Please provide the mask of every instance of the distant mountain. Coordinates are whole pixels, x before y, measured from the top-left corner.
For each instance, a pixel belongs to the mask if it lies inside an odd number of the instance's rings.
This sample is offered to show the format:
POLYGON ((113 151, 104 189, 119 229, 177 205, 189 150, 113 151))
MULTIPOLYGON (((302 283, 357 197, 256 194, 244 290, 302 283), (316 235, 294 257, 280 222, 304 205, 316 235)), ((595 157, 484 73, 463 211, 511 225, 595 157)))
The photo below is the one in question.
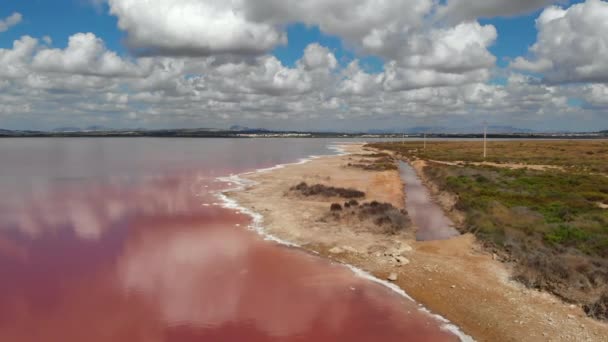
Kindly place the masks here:
POLYGON ((97 125, 93 125, 85 128, 84 131, 113 131, 114 129, 102 126, 97 125))
POLYGON ((0 129, 0 136, 5 136, 3 137, 12 136, 35 136, 39 135, 44 132, 28 130, 12 130, 0 129))
POLYGON ((241 131, 248 130, 251 129, 245 126, 235 125, 231 125, 229 129, 231 131, 241 131))
POLYGON ((245 126, 235 125, 234 125, 229 128, 229 131, 238 132, 252 132, 250 133, 259 132, 269 132, 271 131, 263 128, 250 128, 245 126))
POLYGON ((60 127, 52 130, 52 132, 77 132, 81 131, 81 128, 77 127, 60 127))
POLYGON ((405 133, 410 134, 435 133, 447 133, 449 129, 444 127, 440 127, 420 126, 415 126, 417 127, 413 127, 406 130, 405 133))
POLYGON ((391 134, 400 133, 393 129, 371 129, 366 131, 367 134, 391 134))
POLYGON ((82 132, 89 131, 87 132, 100 131, 113 131, 115 130, 107 127, 97 125, 93 125, 85 128, 69 126, 63 127, 58 127, 50 131, 51 132, 63 133, 66 132, 82 132))

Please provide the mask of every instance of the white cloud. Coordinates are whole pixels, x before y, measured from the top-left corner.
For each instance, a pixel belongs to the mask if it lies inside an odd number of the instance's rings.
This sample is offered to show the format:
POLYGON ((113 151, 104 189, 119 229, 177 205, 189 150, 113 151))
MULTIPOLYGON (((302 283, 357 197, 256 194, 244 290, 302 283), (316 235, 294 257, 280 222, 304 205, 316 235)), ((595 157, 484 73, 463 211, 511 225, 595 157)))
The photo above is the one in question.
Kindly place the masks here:
POLYGON ((395 63, 389 63, 386 67, 384 85, 385 90, 392 91, 396 91, 407 90, 430 87, 455 86, 487 81, 490 75, 488 70, 480 69, 458 73, 440 72, 430 69, 421 69, 401 68, 395 63))
POLYGON ((478 69, 493 67, 497 59, 486 49, 497 39, 496 29, 491 25, 481 25, 476 22, 460 23, 453 28, 432 30, 422 38, 418 37, 418 41, 413 44, 412 51, 405 56, 404 61, 405 66, 430 68, 445 72, 465 72, 478 69))
MULTIPOLYGON (((207 126, 224 127, 234 123, 271 128, 349 128, 423 124, 428 125, 445 122, 463 125, 484 116, 524 121, 580 113, 567 103, 569 97, 580 98, 601 112, 604 89, 600 87, 575 87, 544 83, 532 77, 511 73, 505 85, 487 83, 496 72, 496 57, 488 50, 497 39, 496 27, 482 24, 470 18, 525 12, 536 7, 518 2, 492 1, 487 6, 450 0, 444 8, 437 1, 341 0, 332 1, 258 0, 191 0, 161 1, 109 0, 110 10, 116 16, 131 48, 143 54, 136 56, 122 56, 108 49, 100 38, 91 33, 75 33, 64 48, 54 48, 52 39, 23 37, 7 49, 0 49, 0 119, 18 117, 52 127, 80 121, 92 124, 139 127, 207 126), (317 43, 307 46, 300 60, 288 66, 269 53, 272 48, 285 42, 285 25, 296 22, 318 26, 323 33, 339 36, 357 56, 376 55, 384 63, 380 72, 369 72, 358 59, 338 61, 332 50, 317 43), (437 20, 451 5, 453 9, 447 21, 437 20), (462 10, 465 21, 454 20, 462 10)), ((532 58, 516 58, 512 63, 513 68, 545 74, 548 79, 567 69, 566 76, 577 75, 579 64, 571 61, 590 60, 599 66, 606 40, 597 33, 605 24, 602 10, 587 11, 574 17, 591 23, 569 23, 571 32, 551 34, 555 22, 574 20, 573 9, 550 7, 538 19, 539 41, 531 51, 532 58), (551 45, 552 38, 561 39, 567 51, 551 45), (569 35, 582 36, 582 47, 576 46, 569 35)), ((589 0, 586 5, 606 3, 589 0)))
POLYGON ((327 48, 322 46, 317 43, 313 43, 306 47, 302 61, 302 64, 308 69, 314 70, 317 69, 335 69, 337 66, 337 61, 333 53, 327 48))
MULTIPOLYGON (((235 123, 276 128, 299 127, 315 129, 325 125, 339 125, 340 129, 366 126, 378 119, 400 122, 427 118, 440 122, 450 122, 452 116, 473 120, 480 113, 502 115, 517 118, 568 112, 567 98, 555 87, 543 85, 535 80, 514 73, 505 86, 484 84, 490 73, 486 67, 469 70, 464 63, 451 72, 434 70, 434 63, 423 64, 392 61, 386 64, 384 73, 371 73, 363 70, 356 59, 343 69, 337 65, 336 58, 330 50, 318 44, 308 45, 302 58, 291 68, 283 64, 275 57, 266 54, 252 59, 231 61, 218 57, 190 58, 148 57, 129 60, 120 58, 114 63, 104 63, 105 54, 110 53, 98 38, 90 34, 76 34, 65 49, 55 49, 39 43, 35 38, 25 37, 15 42, 13 48, 0 50, 0 74, 3 91, 0 95, 2 118, 19 116, 45 122, 47 113, 54 113, 46 124, 56 126, 77 120, 92 124, 147 127, 202 125, 219 126, 235 123), (86 66, 82 63, 73 63, 74 59, 87 61, 86 66)), ((456 47, 463 50, 475 50, 463 44, 456 47)), ((437 44, 443 44, 444 39, 438 39, 437 44)))
POLYGON ((338 89, 338 93, 345 95, 361 95, 368 96, 373 95, 380 91, 382 82, 384 78, 384 74, 374 75, 367 73, 361 69, 358 61, 352 61, 344 71, 343 69, 342 77, 338 89))
POLYGON ((341 37, 352 47, 370 52, 381 50, 387 40, 397 35, 402 35, 422 25, 425 17, 430 14, 434 4, 433 0, 336 0, 332 1, 318 0, 243 0, 242 2, 248 18, 257 22, 267 22, 282 25, 288 23, 299 22, 318 27, 325 33, 341 37))
POLYGON ((0 79, 5 78, 22 78, 28 75, 29 70, 28 65, 32 56, 36 49, 38 44, 38 40, 28 36, 21 37, 21 39, 14 41, 12 49, 0 49, 0 79))
POLYGON ((563 0, 485 0, 481 1, 461 0, 448 0, 446 4, 438 8, 438 17, 453 22, 459 22, 473 20, 480 18, 504 17, 527 13, 557 2, 563 2, 563 0))
POLYGON ((285 26, 292 23, 302 23, 312 26, 317 26, 325 33, 343 38, 347 45, 357 50, 393 59, 391 42, 404 41, 410 33, 422 27, 426 16, 430 14, 434 4, 434 0, 337 0, 329 2, 324 0, 236 0, 232 1, 216 0, 176 0, 169 2, 161 0, 150 0, 145 2, 134 0, 109 0, 110 12, 118 18, 119 27, 127 33, 127 41, 130 47, 143 54, 173 56, 204 56, 225 54, 248 55, 260 55, 268 52, 276 46, 287 42, 285 26))
POLYGON ((608 110, 608 85, 604 84, 590 84, 582 87, 581 92, 582 97, 586 102, 589 106, 600 109, 608 110))
POLYGON ((305 93, 312 90, 312 79, 311 75, 299 69, 291 69, 284 66, 276 57, 270 56, 260 57, 257 65, 251 66, 245 66, 239 73, 232 76, 230 82, 239 82, 243 92, 249 93, 273 95, 285 95, 291 93, 305 93))
POLYGON ((518 70, 527 71, 535 73, 540 73, 549 70, 553 67, 553 62, 548 59, 543 59, 543 58, 531 61, 525 58, 521 57, 517 57, 515 60, 510 63, 511 67, 518 70))
MULTIPOLYGON (((228 2, 216 0, 181 0, 169 2, 158 0, 143 2, 132 0, 109 0, 111 13, 118 17, 120 28, 126 31, 130 46, 153 55, 190 56, 216 56, 254 54, 263 54, 277 45, 285 42, 284 25, 296 22, 317 26, 325 33, 338 36, 356 51, 381 57, 393 68, 387 76, 388 82, 385 88, 390 91, 424 87, 475 82, 485 79, 494 65, 496 59, 487 49, 496 39, 497 34, 494 27, 473 22, 462 23, 453 27, 434 28, 425 23, 427 16, 431 15, 436 4, 433 0, 338 0, 330 2, 319 0, 300 1, 292 0, 241 0, 228 2)), ((293 72, 285 71, 274 74, 271 65, 267 64, 267 72, 272 73, 275 82, 266 89, 281 92, 278 86, 283 85, 292 88, 292 83, 299 83, 299 91, 307 91, 308 80, 293 72)), ((302 65, 309 69, 337 65, 334 57, 327 59, 328 53, 313 45, 305 53, 302 65)))
POLYGON ((286 35, 278 30, 274 25, 249 21, 246 17, 240 1, 208 0, 177 0, 173 1, 155 0, 144 1, 134 0, 109 0, 110 12, 118 17, 118 26, 128 33, 128 43, 130 47, 143 53, 169 55, 195 56, 228 53, 259 54, 267 51, 277 45, 286 42, 286 35))
POLYGON ((2 19, 0 19, 0 33, 6 31, 12 27, 18 24, 22 21, 22 17, 23 18, 21 14, 17 12, 16 12, 6 18, 2 19))
POLYGON ((119 76, 136 75, 138 71, 136 66, 125 61, 114 52, 107 50, 102 40, 91 33, 80 33, 70 36, 68 46, 63 50, 46 48, 41 50, 34 56, 33 63, 33 67, 39 70, 52 72, 104 76, 119 76))
POLYGON ((459 23, 456 27, 434 29, 424 32, 420 32, 411 35, 407 41, 397 52, 397 59, 388 62, 385 66, 383 85, 385 90, 392 91, 398 91, 429 87, 460 85, 486 81, 490 75, 490 70, 495 66, 496 58, 487 50, 497 38, 496 29, 491 25, 481 25, 476 22, 459 23))
POLYGON ((583 3, 574 5, 566 9, 558 7, 549 7, 540 15, 536 22, 538 33, 537 42, 530 48, 531 58, 518 57, 510 66, 516 69, 542 73, 547 82, 556 83, 583 82, 608 82, 608 34, 608 2, 599 0, 588 0, 583 3))

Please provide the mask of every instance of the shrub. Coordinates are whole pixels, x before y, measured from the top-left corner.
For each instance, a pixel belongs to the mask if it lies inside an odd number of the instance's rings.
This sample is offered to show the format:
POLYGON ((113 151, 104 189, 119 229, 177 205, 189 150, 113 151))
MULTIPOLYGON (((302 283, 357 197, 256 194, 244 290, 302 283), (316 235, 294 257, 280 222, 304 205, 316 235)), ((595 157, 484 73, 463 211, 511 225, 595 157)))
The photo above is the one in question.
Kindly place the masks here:
POLYGON ((296 191, 305 196, 339 197, 348 199, 355 198, 361 198, 365 197, 365 193, 354 189, 348 189, 342 188, 330 187, 320 184, 309 186, 307 183, 303 182, 293 187, 289 190, 296 191))
POLYGON ((342 215, 343 210, 341 205, 337 203, 332 204, 330 208, 331 216, 335 219, 345 218, 350 220, 355 218, 361 221, 367 221, 371 222, 376 226, 380 228, 383 233, 390 234, 395 234, 408 228, 412 225, 406 210, 401 210, 388 203, 382 203, 375 201, 359 205, 357 201, 352 200, 344 204, 344 207, 351 209, 342 215))
POLYGON ((550 243, 554 244, 574 246, 589 239, 589 234, 585 231, 575 227, 568 225, 562 224, 557 227, 550 232, 545 234, 545 240, 550 243))
POLYGON ((330 211, 334 212, 337 211, 342 211, 342 207, 341 205, 337 203, 332 203, 330 207, 330 211))
POLYGON ((409 226, 411 221, 407 213, 407 211, 398 209, 389 203, 380 203, 376 201, 373 201, 369 203, 365 203, 359 206, 358 217, 361 219, 370 219, 378 226, 385 226, 387 232, 392 233, 402 230, 409 226))
POLYGON ((585 312, 590 316, 599 319, 608 320, 608 292, 605 292, 596 302, 589 304, 585 305, 584 308, 585 312))

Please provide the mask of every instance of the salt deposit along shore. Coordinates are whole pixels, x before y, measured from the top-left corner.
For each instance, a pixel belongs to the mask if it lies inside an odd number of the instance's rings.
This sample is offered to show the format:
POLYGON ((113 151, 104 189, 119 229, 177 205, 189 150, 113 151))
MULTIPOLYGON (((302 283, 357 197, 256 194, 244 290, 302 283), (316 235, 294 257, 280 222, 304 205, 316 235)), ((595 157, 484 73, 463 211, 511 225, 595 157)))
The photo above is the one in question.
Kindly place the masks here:
POLYGON ((417 242, 413 239, 415 227, 394 235, 379 231, 372 223, 328 218, 330 205, 340 199, 294 196, 289 189, 302 182, 364 191, 367 195, 360 202, 376 201, 389 203, 398 208, 405 208, 405 195, 402 181, 397 170, 373 171, 346 166, 358 155, 372 153, 360 145, 348 145, 343 148, 350 154, 315 158, 306 163, 300 163, 261 172, 242 175, 248 184, 245 189, 226 193, 228 197, 249 211, 260 214, 264 232, 284 241, 289 242, 334 261, 354 266, 381 279, 390 279, 416 301, 432 312, 446 318, 477 341, 605 341, 608 334, 608 325, 588 318, 580 308, 566 304, 554 296, 525 288, 510 279, 510 267, 496 260, 477 243, 474 236, 468 234, 442 241, 417 242))

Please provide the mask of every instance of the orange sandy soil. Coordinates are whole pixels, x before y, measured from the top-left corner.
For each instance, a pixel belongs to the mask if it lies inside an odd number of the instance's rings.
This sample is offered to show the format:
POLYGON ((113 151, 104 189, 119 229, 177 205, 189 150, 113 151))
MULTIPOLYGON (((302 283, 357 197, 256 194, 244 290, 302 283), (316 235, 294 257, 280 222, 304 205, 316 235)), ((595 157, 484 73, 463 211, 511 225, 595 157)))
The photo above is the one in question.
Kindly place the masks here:
MULTIPOLYGON (((258 183, 245 190, 228 194, 242 205, 263 214, 266 232, 283 239, 295 243, 326 258, 356 266, 384 280, 391 272, 398 275, 397 284, 419 303, 448 319, 478 341, 606 341, 608 337, 608 325, 588 318, 580 308, 564 303, 552 295, 528 289, 511 280, 508 266, 496 260, 478 244, 474 236, 468 234, 448 241, 417 242, 412 239, 415 226, 398 235, 387 235, 375 231, 372 223, 351 223, 321 219, 327 216, 331 202, 344 202, 340 199, 306 198, 288 192, 291 187, 303 181, 309 184, 320 184, 357 189, 366 192, 366 201, 388 202, 403 209, 405 197, 401 180, 397 171, 367 171, 345 166, 361 157, 345 155, 325 157, 303 164, 291 165, 281 169, 245 176, 258 183)), ((370 153, 360 145, 346 145, 347 151, 352 154, 370 153)))

